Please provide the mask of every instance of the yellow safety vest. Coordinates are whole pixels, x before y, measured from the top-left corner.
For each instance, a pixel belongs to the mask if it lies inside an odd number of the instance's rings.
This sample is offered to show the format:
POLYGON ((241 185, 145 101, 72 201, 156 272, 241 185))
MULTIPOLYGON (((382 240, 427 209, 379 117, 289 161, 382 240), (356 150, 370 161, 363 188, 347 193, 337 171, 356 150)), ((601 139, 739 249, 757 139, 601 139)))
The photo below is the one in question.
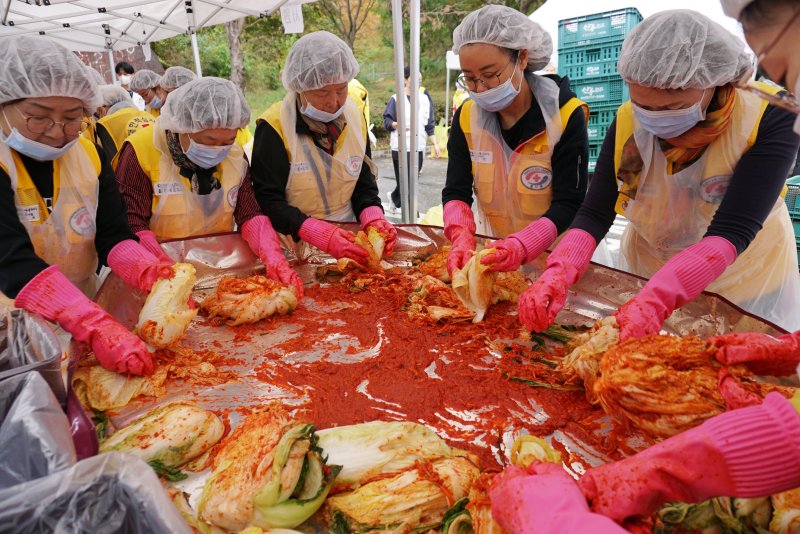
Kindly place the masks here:
MULTIPOLYGON (((551 158, 554 147, 559 141, 551 142, 551 137, 560 137, 569 119, 577 109, 581 109, 588 121, 589 109, 585 103, 573 97, 555 112, 561 123, 557 125, 542 111, 553 133, 546 130, 512 150, 504 144, 498 123, 494 132, 484 132, 478 137, 482 129, 475 121, 475 113, 484 113, 470 100, 462 104, 459 124, 465 135, 472 162, 473 186, 478 203, 479 215, 486 221, 477 233, 485 233, 497 237, 503 237, 520 230, 543 215, 549 209, 552 199, 552 169, 551 158)), ((558 94, 548 94, 550 101, 554 98, 556 107, 558 94)), ((543 95, 535 91, 538 100, 543 95)))
POLYGON ((146 112, 150 113, 153 117, 154 118, 158 118, 160 115, 160 108, 151 108, 150 106, 146 106, 146 112))
POLYGON ((154 127, 141 130, 126 140, 134 148, 140 166, 150 179, 153 190, 152 214, 149 227, 160 240, 232 231, 234 227, 234 214, 239 187, 246 174, 248 166, 241 147, 235 142, 225 160, 216 167, 215 176, 221 183, 221 188, 206 195, 192 193, 190 180, 180 175, 179 169, 174 163, 166 143, 166 133, 157 123, 154 127))
POLYGON ((355 221, 351 203, 353 192, 364 163, 366 139, 366 125, 356 104, 351 98, 347 99, 344 112, 346 124, 336 143, 333 156, 316 146, 308 135, 299 136, 296 132, 296 120, 304 120, 296 116, 296 93, 289 93, 283 101, 274 104, 257 120, 269 123, 282 139, 290 162, 290 172, 286 188, 287 202, 310 217, 339 221, 355 221))
MULTIPOLYGON (((706 150, 696 162, 679 172, 673 172, 654 136, 638 126, 630 101, 623 104, 617 112, 614 162, 615 174, 619 178, 624 146, 632 135, 642 158, 643 167, 638 176, 618 180, 619 194, 616 208, 630 220, 622 239, 621 250, 631 272, 649 278, 677 253, 702 239, 727 190, 732 175, 741 157, 754 145, 767 102, 747 92, 736 90, 736 100, 730 125, 706 150)), ((708 286, 708 290, 722 295, 748 311, 791 330, 800 329, 800 282, 793 230, 787 209, 782 199, 778 198, 773 209, 750 245, 718 279, 708 286)))
POLYGON ((243 148, 247 146, 247 144, 251 142, 253 138, 253 136, 247 127, 237 130, 235 141, 239 146, 243 148))
POLYGON ((123 108, 98 120, 97 124, 102 125, 113 139, 115 152, 118 152, 126 138, 135 133, 140 129, 150 127, 155 123, 155 119, 150 113, 133 108, 123 108))
POLYGON ((28 233, 37 256, 50 265, 58 265, 64 275, 89 295, 95 290, 92 284, 98 261, 95 245, 96 219, 99 191, 99 177, 101 170, 101 162, 95 144, 79 136, 77 143, 59 159, 53 161, 53 193, 52 212, 48 212, 47 206, 18 154, 0 142, 0 167, 9 175, 19 219, 28 233))
POLYGON ((348 83, 348 94, 350 97, 356 104, 363 115, 368 127, 370 123, 370 118, 369 95, 367 90, 363 84, 355 78, 348 83))

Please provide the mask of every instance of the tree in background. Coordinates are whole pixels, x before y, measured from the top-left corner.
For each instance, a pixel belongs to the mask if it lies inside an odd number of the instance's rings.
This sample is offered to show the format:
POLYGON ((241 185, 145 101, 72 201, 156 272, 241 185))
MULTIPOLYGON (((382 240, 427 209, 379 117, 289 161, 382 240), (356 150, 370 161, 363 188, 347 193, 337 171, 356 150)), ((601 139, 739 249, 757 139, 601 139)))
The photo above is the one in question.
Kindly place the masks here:
POLYGON ((333 33, 341 37, 353 50, 357 35, 375 5, 375 0, 319 0, 315 5, 327 18, 333 26, 333 33))
POLYGON ((244 58, 241 43, 241 37, 244 31, 245 23, 245 19, 241 18, 225 23, 227 34, 228 45, 231 58, 231 67, 230 80, 238 86, 244 91, 245 87, 244 66, 244 58))

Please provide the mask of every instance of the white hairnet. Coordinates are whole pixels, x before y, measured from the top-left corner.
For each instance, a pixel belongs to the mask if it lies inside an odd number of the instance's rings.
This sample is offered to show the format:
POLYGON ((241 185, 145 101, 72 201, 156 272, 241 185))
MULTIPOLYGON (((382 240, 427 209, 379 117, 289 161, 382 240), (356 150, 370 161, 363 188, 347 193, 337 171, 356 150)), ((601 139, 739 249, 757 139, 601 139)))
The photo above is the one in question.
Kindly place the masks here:
POLYGON ((654 14, 636 26, 624 41, 618 63, 618 72, 626 82, 659 89, 711 88, 742 79, 753 66, 753 60, 745 50, 744 43, 720 25, 699 12, 688 10, 670 10, 654 14))
POLYGON ((331 84, 349 83, 357 74, 359 70, 359 65, 350 47, 338 37, 326 31, 318 31, 306 35, 299 39, 292 47, 287 56, 282 76, 282 83, 287 90, 298 92, 312 91, 331 84))
POLYGON ((165 129, 175 133, 194 133, 209 129, 217 128, 238 129, 246 126, 250 119, 250 109, 241 90, 231 81, 214 77, 203 77, 190 82, 175 90, 166 101, 157 120, 159 125, 165 129))
POLYGON ((135 91, 151 89, 157 87, 161 78, 158 74, 151 70, 146 69, 142 69, 135 72, 130 81, 129 87, 131 91, 135 91))
POLYGON ((740 18, 741 12, 754 0, 721 0, 722 8, 725 14, 730 17, 734 18, 738 20, 740 18))
POLYGON ((499 5, 488 5, 467 15, 453 33, 453 52, 458 54, 462 46, 475 43, 481 43, 490 44, 513 50, 527 49, 528 53, 527 70, 535 71, 543 69, 549 63, 553 50, 552 38, 544 28, 520 12, 512 8, 499 5))
POLYGON ((99 72, 91 66, 85 65, 85 67, 87 74, 93 82, 99 86, 107 83, 99 72))
POLYGON ((82 101, 86 109, 92 112, 99 106, 101 101, 97 86, 87 73, 85 65, 70 51, 61 45, 43 37, 23 36, 0 39, 0 104, 26 98, 61 96, 77 98, 82 101))
POLYGON ((193 80, 197 79, 197 75, 193 71, 181 66, 172 66, 174 67, 169 67, 161 78, 159 84, 163 88, 169 90, 173 90, 178 88, 193 80))
POLYGON ((129 103, 133 106, 133 102, 127 90, 117 85, 111 85, 107 84, 98 86, 102 99, 102 105, 110 107, 118 103, 123 102, 129 103))

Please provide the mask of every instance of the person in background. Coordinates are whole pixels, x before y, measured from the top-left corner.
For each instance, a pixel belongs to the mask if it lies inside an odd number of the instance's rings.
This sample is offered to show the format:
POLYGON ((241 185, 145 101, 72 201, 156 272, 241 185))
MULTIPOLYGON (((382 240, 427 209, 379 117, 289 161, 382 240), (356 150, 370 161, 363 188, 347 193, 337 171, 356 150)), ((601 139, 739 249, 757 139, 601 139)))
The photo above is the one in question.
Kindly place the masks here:
POLYGON ((463 103, 469 99, 469 94, 463 82, 462 82, 460 78, 456 80, 456 90, 453 97, 453 104, 451 118, 451 125, 456 113, 463 103))
POLYGON ((138 109, 143 110, 145 109, 145 104, 142 98, 129 87, 134 74, 134 69, 132 65, 124 60, 115 65, 115 73, 116 73, 119 85, 123 87, 130 95, 138 109))
POLYGON ((347 257, 362 263, 367 260, 368 251, 354 243, 355 236, 349 232, 326 221, 359 221, 364 230, 374 226, 386 236, 386 253, 392 253, 397 231, 384 217, 367 137, 367 126, 357 105, 348 95, 348 84, 356 75, 359 67, 351 49, 339 38, 328 32, 320 31, 305 35, 294 44, 287 57, 281 80, 288 93, 284 99, 270 107, 257 121, 252 163, 253 186, 259 203, 279 232, 304 241, 337 258, 347 257))
POLYGON ((0 211, 0 239, 3 243, 0 259, 0 292, 15 300, 15 305, 57 323, 77 340, 89 344, 101 365, 109 370, 137 374, 150 374, 153 370, 152 359, 144 343, 89 299, 96 289, 98 263, 107 265, 128 284, 148 292, 158 277, 171 276, 173 260, 160 260, 140 245, 125 220, 125 206, 119 193, 113 172, 101 149, 81 136, 86 120, 102 103, 97 87, 82 64, 73 53, 55 42, 37 37, 19 36, 0 40, 0 211))
MULTIPOLYGON (((620 107, 602 145, 590 191, 571 228, 547 260, 547 270, 519 297, 519 317, 528 329, 540 331, 552 323, 565 301, 568 289, 585 271, 596 243, 606 235, 618 209, 630 221, 622 238, 621 252, 633 273, 650 279, 641 291, 615 312, 622 340, 657 333, 666 317, 708 288, 748 311, 791 331, 800 328, 800 281, 793 228, 781 192, 800 141, 792 130, 795 114, 769 104, 755 94, 735 87, 752 73, 752 61, 742 42, 715 22, 692 10, 658 12, 635 27, 623 43, 618 69, 630 88, 631 100, 620 107)), ((762 93, 777 95, 781 89, 761 84, 762 93)))
POLYGON ((153 71, 148 69, 141 69, 132 76, 129 89, 142 98, 145 104, 144 110, 151 114, 156 119, 165 100, 159 95, 160 89, 159 84, 161 77, 153 71))
POLYGON ((368 128, 370 125, 370 114, 369 95, 365 86, 357 79, 353 78, 348 85, 348 94, 358 106, 362 113, 368 128))
POLYGON ((481 261, 495 271, 513 271, 537 257, 570 225, 584 198, 587 185, 588 136, 586 126, 588 107, 575 97, 567 78, 533 74, 548 64, 552 53, 552 39, 543 28, 515 9, 497 5, 490 5, 469 14, 453 32, 453 51, 458 54, 462 72, 460 79, 471 97, 456 111, 447 146, 449 155, 446 184, 442 193, 445 233, 453 244, 447 260, 448 272, 462 268, 476 250, 475 232, 503 238, 493 243, 494 253, 486 255, 481 261), (478 226, 471 210, 473 191, 478 202, 478 226))
POLYGON ((140 129, 152 126, 156 119, 148 112, 137 109, 129 95, 122 87, 114 85, 100 85, 99 89, 102 99, 102 104, 94 115, 97 119, 94 131, 95 137, 94 141, 102 147, 108 161, 113 160, 125 139, 140 129))
POLYGON ((242 236, 265 266, 269 277, 294 286, 300 298, 303 293, 302 281, 287 263, 269 219, 263 215, 253 194, 249 168, 241 147, 235 143, 236 131, 250 121, 250 109, 240 89, 230 81, 212 77, 204 77, 188 83, 175 91, 162 108, 162 112, 153 127, 140 130, 125 141, 115 163, 119 186, 127 205, 127 215, 130 226, 148 249, 157 254, 163 254, 158 240, 234 231, 234 224, 241 230, 242 236))
MULTIPOLYGON (((429 92, 422 85, 419 90, 418 103, 418 117, 417 121, 418 129, 417 138, 418 169, 420 173, 423 163, 423 157, 428 137, 432 140, 435 157, 439 157, 441 152, 434 134, 435 127, 434 104, 429 92)), ((390 205, 395 213, 399 213, 401 204, 400 191, 399 160, 399 145, 397 129, 397 95, 393 94, 389 100, 383 114, 384 128, 390 132, 390 141, 396 186, 389 196, 390 205)), ((406 122, 410 125, 411 116, 410 107, 410 67, 406 66, 404 70, 404 102, 406 122)), ((407 164, 410 169, 410 126, 406 127, 405 137, 406 141, 407 164)))

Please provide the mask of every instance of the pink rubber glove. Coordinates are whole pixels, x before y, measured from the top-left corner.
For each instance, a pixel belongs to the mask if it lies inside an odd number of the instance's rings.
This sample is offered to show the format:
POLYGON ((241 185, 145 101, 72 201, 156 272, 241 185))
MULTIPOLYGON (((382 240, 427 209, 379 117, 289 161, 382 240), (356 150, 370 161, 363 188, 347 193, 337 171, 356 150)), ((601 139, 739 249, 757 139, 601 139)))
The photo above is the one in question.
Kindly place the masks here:
POLYGON ((166 259, 159 259, 136 241, 130 240, 123 240, 113 247, 108 255, 108 266, 128 285, 136 287, 145 292, 149 292, 157 279, 162 278, 170 278, 175 274, 171 267, 176 263, 171 259, 165 256, 166 259))
POLYGON ((747 333, 720 335, 710 339, 718 349, 715 355, 718 360, 725 365, 745 364, 753 373, 761 375, 785 376, 794 374, 797 367, 800 363, 800 331, 793 334, 788 334, 775 338, 766 334, 756 333, 747 333))
POLYGON ((495 477, 490 492, 492 514, 495 520, 506 532, 518 534, 527 533, 545 534, 550 533, 562 534, 592 532, 594 534, 616 534, 627 532, 608 518, 592 513, 574 480, 564 472, 560 465, 549 463, 535 463, 525 470, 516 466, 507 467, 503 472, 495 477))
POLYGON ((384 255, 388 256, 392 253, 397 239, 397 231, 395 227, 385 219, 382 208, 375 206, 371 206, 364 209, 359 216, 359 220, 363 230, 366 232, 370 226, 376 228, 385 238, 385 242, 384 255))
POLYGON ((49 320, 56 322, 77 340, 89 344, 101 365, 108 370, 139 375, 153 373, 153 365, 150 354, 141 340, 121 325, 103 309, 91 301, 62 274, 57 266, 51 266, 38 274, 24 286, 15 299, 15 305, 28 311, 39 314, 49 320))
POLYGON ((299 234, 302 239, 337 259, 346 257, 362 264, 367 264, 369 253, 362 247, 354 243, 355 237, 352 233, 321 220, 308 217, 304 222, 299 230, 299 234))
POLYGON ((555 241, 558 234, 555 224, 547 218, 543 217, 528 225, 520 231, 512 234, 504 239, 493 242, 490 246, 497 251, 486 255, 480 262, 485 265, 493 264, 490 270, 495 271, 515 271, 522 265, 533 260, 555 241))
POLYGON ((241 234, 252 250, 263 262, 267 270, 267 277, 295 287, 298 299, 302 298, 304 294, 304 288, 303 283, 299 276, 290 266, 281 249, 277 235, 272 226, 268 217, 263 215, 257 215, 246 221, 241 228, 241 234))
POLYGON ((633 516, 649 516, 662 504, 673 501, 694 503, 718 496, 743 497, 762 497, 800 486, 800 416, 790 403, 777 393, 770 393, 761 405, 723 413, 695 428, 672 437, 629 458, 589 470, 578 482, 593 511, 620 521, 633 516))
POLYGON ((662 268, 658 270, 637 295, 616 311, 615 316, 620 327, 620 341, 641 337, 659 332, 664 321, 671 315, 673 311, 694 299, 712 282, 717 279, 736 258, 736 249, 731 243, 722 237, 712 236, 703 239, 672 257, 662 268))
POLYGON ((136 233, 137 237, 139 237, 139 244, 156 256, 159 260, 170 261, 171 259, 163 250, 155 234, 149 230, 143 230, 136 233))
POLYGON ((454 271, 463 268, 472 256, 476 248, 475 235, 476 227, 471 209, 464 201, 452 200, 446 203, 443 209, 444 231, 446 237, 450 240, 452 245, 446 263, 447 270, 451 277, 454 271))
POLYGON ((596 244, 595 239, 588 233, 580 229, 571 229, 567 233, 546 261, 547 268, 538 279, 521 294, 518 303, 518 313, 520 321, 531 331, 541 332, 553 322, 565 303, 568 288, 579 280, 588 267, 596 244))

